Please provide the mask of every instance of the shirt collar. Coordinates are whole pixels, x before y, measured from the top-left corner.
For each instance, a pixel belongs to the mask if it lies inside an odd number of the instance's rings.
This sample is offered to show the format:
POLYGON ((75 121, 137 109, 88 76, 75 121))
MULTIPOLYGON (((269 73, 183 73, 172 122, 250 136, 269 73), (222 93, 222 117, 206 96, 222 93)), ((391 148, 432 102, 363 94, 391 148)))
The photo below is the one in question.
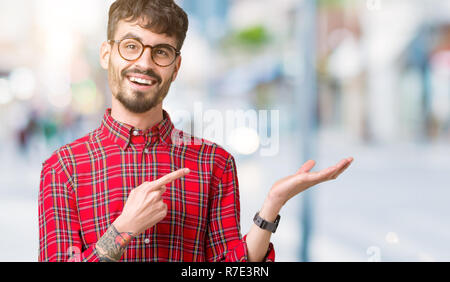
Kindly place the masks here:
POLYGON ((114 119, 111 115, 111 108, 108 108, 105 113, 102 121, 101 128, 101 132, 106 136, 112 141, 120 146, 124 150, 126 149, 131 141, 133 134, 136 130, 139 132, 139 135, 144 135, 147 139, 147 144, 152 144, 160 142, 168 144, 171 144, 171 134, 174 127, 169 115, 164 109, 163 112, 163 120, 149 129, 145 130, 140 130, 128 124, 120 122, 114 119))

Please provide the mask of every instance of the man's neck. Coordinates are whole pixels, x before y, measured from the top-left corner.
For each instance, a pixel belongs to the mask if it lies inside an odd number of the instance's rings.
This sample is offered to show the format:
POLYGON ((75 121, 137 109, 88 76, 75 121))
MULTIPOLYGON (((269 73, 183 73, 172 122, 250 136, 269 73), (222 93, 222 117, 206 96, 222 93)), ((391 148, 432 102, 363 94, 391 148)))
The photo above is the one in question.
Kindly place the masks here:
POLYGON ((150 110, 144 113, 139 114, 130 112, 118 101, 113 98, 112 100, 111 115, 114 119, 118 121, 132 126, 135 128, 142 130, 146 130, 152 127, 157 124, 163 120, 163 114, 162 103, 156 106, 150 110))

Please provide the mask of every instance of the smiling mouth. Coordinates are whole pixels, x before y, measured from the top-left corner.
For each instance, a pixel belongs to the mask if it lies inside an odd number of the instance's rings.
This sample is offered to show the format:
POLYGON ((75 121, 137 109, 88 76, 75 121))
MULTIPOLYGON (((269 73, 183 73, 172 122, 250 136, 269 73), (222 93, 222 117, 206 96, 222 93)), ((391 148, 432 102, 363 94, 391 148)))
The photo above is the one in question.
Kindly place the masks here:
POLYGON ((156 84, 157 82, 156 80, 148 79, 133 76, 129 76, 127 77, 130 82, 139 86, 152 86, 156 84))

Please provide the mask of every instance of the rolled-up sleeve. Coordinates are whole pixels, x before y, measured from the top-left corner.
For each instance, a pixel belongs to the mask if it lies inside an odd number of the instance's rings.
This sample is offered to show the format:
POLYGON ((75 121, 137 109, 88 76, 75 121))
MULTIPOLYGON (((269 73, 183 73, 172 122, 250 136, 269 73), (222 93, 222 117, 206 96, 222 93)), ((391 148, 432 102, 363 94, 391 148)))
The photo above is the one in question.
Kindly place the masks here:
POLYGON ((76 204, 76 200, 69 184, 60 174, 49 163, 45 162, 41 172, 40 187, 38 201, 39 227, 39 252, 38 261, 62 262, 67 261, 99 261, 98 257, 96 253, 95 245, 83 247, 76 204))
MULTIPOLYGON (((233 157, 230 154, 227 159, 225 167, 221 176, 212 188, 212 193, 210 205, 208 233, 207 237, 206 248, 207 261, 211 261, 216 262, 220 261, 227 262, 244 262, 248 261, 248 253, 246 241, 246 235, 242 238, 240 227, 240 210, 239 187, 235 162, 233 157)), ((263 261, 266 262, 275 261, 275 251, 272 243, 270 243, 268 250, 263 261)))

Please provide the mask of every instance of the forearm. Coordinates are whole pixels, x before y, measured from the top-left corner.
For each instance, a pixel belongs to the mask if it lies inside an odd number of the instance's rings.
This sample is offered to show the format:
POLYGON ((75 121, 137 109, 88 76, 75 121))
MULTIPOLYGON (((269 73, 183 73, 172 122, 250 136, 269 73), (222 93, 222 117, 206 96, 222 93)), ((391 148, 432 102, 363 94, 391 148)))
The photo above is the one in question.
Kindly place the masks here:
POLYGON ((96 245, 97 254, 98 254, 100 261, 107 262, 118 262, 129 244, 133 238, 132 233, 128 232, 124 232, 120 233, 115 227, 113 223, 99 240, 96 245))
MULTIPOLYGON (((262 229, 256 225, 252 223, 252 227, 247 235, 246 240, 248 255, 248 261, 253 262, 261 262, 264 258, 267 253, 271 238, 272 232, 262 229)), ((280 205, 275 203, 268 198, 264 203, 262 208, 259 213, 260 217, 261 217, 267 221, 274 222, 281 209, 280 205)))

